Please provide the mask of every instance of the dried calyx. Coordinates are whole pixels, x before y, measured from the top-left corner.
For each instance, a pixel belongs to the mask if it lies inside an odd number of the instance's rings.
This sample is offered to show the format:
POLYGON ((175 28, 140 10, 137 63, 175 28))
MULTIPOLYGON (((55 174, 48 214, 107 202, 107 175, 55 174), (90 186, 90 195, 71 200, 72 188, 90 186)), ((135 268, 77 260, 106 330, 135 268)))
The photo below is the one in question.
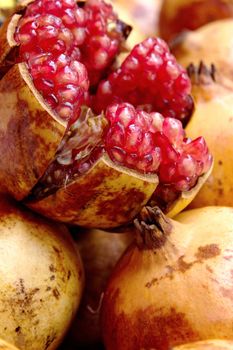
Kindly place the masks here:
POLYGON ((165 242, 172 229, 172 223, 170 219, 165 216, 159 207, 149 207, 147 206, 142 209, 138 216, 134 221, 134 224, 136 228, 136 236, 137 246, 142 249, 149 249, 155 250, 160 248, 165 242))

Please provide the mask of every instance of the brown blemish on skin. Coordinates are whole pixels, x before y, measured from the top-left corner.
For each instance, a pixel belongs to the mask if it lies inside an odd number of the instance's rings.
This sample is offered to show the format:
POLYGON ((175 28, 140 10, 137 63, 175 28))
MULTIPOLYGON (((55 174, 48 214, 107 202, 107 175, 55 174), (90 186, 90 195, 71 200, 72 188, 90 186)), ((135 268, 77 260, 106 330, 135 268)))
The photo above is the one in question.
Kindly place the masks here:
POLYGON ((201 246, 198 248, 198 252, 194 255, 200 260, 204 260, 213 258, 219 255, 220 255, 221 251, 218 245, 216 244, 210 244, 205 246, 201 246))
POLYGON ((219 165, 222 165, 223 163, 220 159, 218 162, 219 165))
POLYGON ((210 272, 211 273, 213 273, 213 269, 208 265, 206 265, 206 270, 210 272))
POLYGON ((174 269, 173 267, 168 265, 169 266, 166 266, 168 272, 167 273, 163 275, 158 278, 153 278, 150 282, 146 283, 145 287, 150 288, 156 284, 157 284, 162 280, 168 278, 172 280, 174 276, 174 269))
POLYGON ((181 256, 178 260, 178 272, 179 270, 182 274, 183 273, 190 269, 197 261, 195 261, 188 263, 184 261, 184 256, 181 256))
MULTIPOLYGON (((158 283, 162 280, 169 278, 171 279, 174 277, 174 273, 177 272, 184 273, 191 269, 194 265, 203 263, 205 260, 209 259, 214 258, 219 255, 220 255, 221 251, 218 246, 219 245, 213 244, 212 244, 204 246, 198 248, 198 252, 194 255, 197 259, 189 262, 185 261, 185 257, 184 255, 179 257, 176 264, 173 266, 166 266, 169 267, 169 271, 163 274, 162 276, 153 278, 152 280, 146 283, 145 287, 149 288, 158 283)), ((206 268, 209 272, 213 273, 213 271, 207 264, 206 268)))
MULTIPOLYGON (((52 263, 49 267, 49 269, 51 272, 55 272, 56 270, 56 269, 52 263)), ((54 247, 53 246, 53 248, 54 248, 54 247)))
POLYGON ((224 297, 230 299, 232 302, 233 300, 233 288, 229 289, 222 287, 221 286, 220 290, 223 296, 224 297))
MULTIPOLYGON (((132 211, 134 207, 134 203, 142 203, 144 202, 146 197, 144 193, 142 191, 135 189, 137 188, 132 188, 131 190, 126 192, 123 190, 117 194, 117 196, 111 200, 102 201, 100 206, 98 207, 97 211, 97 215, 107 215, 107 220, 111 221, 115 221, 116 215, 122 217, 127 223, 128 219, 128 218, 132 218, 132 211), (120 207, 119 205, 120 202, 120 207), (117 212, 116 210, 117 207, 117 212)), ((137 213, 138 212, 135 212, 135 217, 137 213)))
POLYGON ((0 146, 3 156, 0 162, 1 173, 0 175, 1 181, 4 185, 4 189, 16 198, 21 199, 25 198, 41 177, 47 168, 63 136, 65 128, 52 118, 46 111, 41 108, 40 104, 27 86, 19 70, 19 65, 14 65, 0 82, 0 103, 3 109, 2 114, 3 116, 0 127, 0 146), (24 93, 27 89, 28 95, 24 93))
POLYGON ((45 345, 44 350, 48 349, 53 342, 56 338, 56 334, 54 335, 49 335, 47 336, 45 345))
POLYGON ((153 306, 135 312, 129 316, 123 312, 117 315, 115 313, 119 301, 120 293, 118 289, 117 290, 107 291, 107 295, 105 296, 102 315, 102 329, 104 329, 104 341, 106 348, 113 350, 138 349, 155 349, 166 350, 177 344, 189 342, 198 340, 200 336, 193 328, 191 324, 183 313, 179 313, 173 308, 165 310, 161 309, 157 309, 153 306))
POLYGON ((220 197, 224 195, 224 189, 223 188, 219 188, 218 191, 219 198, 220 197))
POLYGON ((53 291, 52 291, 55 298, 58 299, 60 298, 60 293, 57 288, 54 288, 53 291))

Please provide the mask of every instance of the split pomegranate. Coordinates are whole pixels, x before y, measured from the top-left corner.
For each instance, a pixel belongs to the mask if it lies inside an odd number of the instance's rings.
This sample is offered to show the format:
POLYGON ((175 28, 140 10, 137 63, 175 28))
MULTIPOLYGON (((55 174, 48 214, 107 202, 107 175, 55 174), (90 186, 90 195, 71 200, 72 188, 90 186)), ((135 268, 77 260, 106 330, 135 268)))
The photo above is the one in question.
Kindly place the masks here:
POLYGON ((233 4, 231 0, 175 0, 164 0, 161 8, 159 20, 159 35, 165 40, 169 42, 173 39, 179 34, 187 30, 194 30, 208 23, 221 19, 233 17, 233 4))
POLYGON ((225 207, 209 207, 185 211, 177 216, 175 220, 167 219, 158 208, 145 207, 136 221, 136 242, 129 247, 114 269, 107 286, 103 299, 101 316, 103 337, 106 349, 111 350, 157 349, 166 350, 178 345, 203 340, 218 338, 232 341, 233 303, 232 297, 233 283, 232 275, 233 267, 233 243, 232 239, 233 209, 225 207))
POLYGON ((0 102, 4 118, 0 142, 4 154, 9 155, 9 159, 0 160, 1 172, 0 176, 4 189, 18 199, 23 199, 32 208, 54 219, 81 225, 108 228, 129 222, 148 201, 159 183, 159 196, 166 211, 182 194, 198 187, 201 179, 205 180, 212 163, 212 158, 202 137, 192 141, 185 136, 181 122, 185 124, 192 114, 193 102, 190 95, 191 85, 186 72, 176 61, 165 42, 157 38, 149 38, 135 47, 117 70, 113 64, 129 32, 129 28, 118 19, 111 6, 100 0, 89 0, 84 3, 67 0, 53 2, 46 0, 36 0, 28 4, 22 15, 17 14, 1 29, 4 42, 2 56, 3 75, 0 81, 0 102), (116 209, 120 192, 122 205, 116 218, 116 209), (14 163, 9 165, 9 160, 14 153, 14 163))

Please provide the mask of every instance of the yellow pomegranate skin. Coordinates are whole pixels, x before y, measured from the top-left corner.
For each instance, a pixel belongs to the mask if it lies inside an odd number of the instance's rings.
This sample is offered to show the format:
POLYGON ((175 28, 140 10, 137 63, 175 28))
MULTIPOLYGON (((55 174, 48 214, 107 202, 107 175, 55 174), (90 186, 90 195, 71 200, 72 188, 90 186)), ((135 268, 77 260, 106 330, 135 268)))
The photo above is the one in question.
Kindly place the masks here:
POLYGON ((207 73, 206 82, 200 78, 193 87, 193 94, 196 100, 196 109, 193 116, 186 129, 187 137, 193 137, 201 133, 205 138, 214 157, 214 162, 213 171, 194 199, 190 204, 189 208, 194 208, 212 205, 233 206, 233 179, 232 175, 233 153, 232 145, 233 135, 233 119, 232 114, 233 102, 233 91, 225 87, 216 81, 211 80, 207 73))
POLYGON ((209 205, 218 205, 233 206, 233 201, 232 196, 233 192, 232 165, 233 160, 232 141, 233 135, 232 112, 233 87, 232 82, 233 73, 232 64, 232 49, 233 45, 231 33, 233 29, 233 19, 227 19, 214 22, 204 26, 196 31, 189 32, 174 46, 173 51, 179 62, 188 68, 192 83, 192 94, 194 98, 196 107, 193 115, 186 128, 187 137, 193 137, 200 134, 204 136, 208 144, 210 150, 214 157, 214 167, 211 175, 191 204, 190 207, 194 208, 209 205), (209 40, 214 36, 215 40, 209 40), (192 64, 192 70, 190 70, 190 64, 192 64), (201 61, 205 62, 200 64, 201 61))
POLYGON ((3 350, 19 350, 19 349, 8 343, 1 339, 0 340, 0 349, 3 350))
POLYGON ((233 348, 233 341, 222 340, 216 339, 212 339, 210 340, 202 341, 186 344, 179 346, 173 348, 173 350, 232 350, 233 348))
POLYGON ((117 265, 110 279, 105 292, 102 308, 102 331, 105 345, 107 350, 117 350, 154 349, 167 350, 174 346, 196 341, 216 338, 232 340, 233 336, 232 324, 233 320, 233 301, 232 297, 233 289, 232 273, 233 269, 233 242, 232 238, 233 216, 233 209, 225 207, 208 207, 184 212, 176 216, 176 221, 165 219, 157 223, 149 219, 149 231, 144 231, 145 226, 141 225, 141 235, 136 243, 130 246, 117 265))
POLYGON ((177 35, 186 30, 194 30, 210 22, 226 18, 233 17, 233 0, 163 0, 159 18, 159 35, 167 41, 174 39, 177 35))
POLYGON ((111 0, 111 1, 116 9, 122 8, 122 15, 124 10, 127 17, 132 20, 128 23, 135 25, 139 29, 142 34, 147 37, 153 35, 158 35, 158 21, 160 9, 162 4, 163 0, 148 0, 144 1, 138 0, 132 0, 128 1, 122 0, 111 0))
POLYGON ((0 200, 0 292, 1 305, 0 337, 22 350, 54 350, 58 348, 68 330, 80 303, 84 285, 84 273, 81 258, 66 227, 47 220, 31 212, 12 200, 1 195, 0 200))
POLYGON ((233 30, 233 19, 223 19, 209 23, 196 30, 187 32, 178 39, 177 39, 171 49, 179 63, 185 67, 188 67, 190 63, 197 65, 202 61, 207 65, 215 64, 214 65, 216 69, 224 80, 224 85, 232 87, 233 74, 232 61, 232 55, 233 39, 231 34, 233 30), (210 40, 210 38, 214 38, 214 40, 210 40))

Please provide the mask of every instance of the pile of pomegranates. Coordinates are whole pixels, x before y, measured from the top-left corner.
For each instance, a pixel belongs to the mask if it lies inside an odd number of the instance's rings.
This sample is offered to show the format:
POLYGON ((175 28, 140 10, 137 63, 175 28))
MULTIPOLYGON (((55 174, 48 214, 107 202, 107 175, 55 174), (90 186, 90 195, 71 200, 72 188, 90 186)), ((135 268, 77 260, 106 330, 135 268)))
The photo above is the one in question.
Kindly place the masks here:
POLYGON ((2 312, 5 317, 0 324, 0 338, 7 342, 3 347, 16 347, 22 350, 74 350, 78 349, 139 350, 232 349, 233 325, 233 209, 232 150, 233 130, 232 125, 233 77, 231 44, 233 27, 232 16, 232 2, 219 0, 171 1, 151 0, 144 4, 137 0, 126 1, 120 0, 19 0, 0 29, 0 194, 0 240, 2 244, 2 312))

